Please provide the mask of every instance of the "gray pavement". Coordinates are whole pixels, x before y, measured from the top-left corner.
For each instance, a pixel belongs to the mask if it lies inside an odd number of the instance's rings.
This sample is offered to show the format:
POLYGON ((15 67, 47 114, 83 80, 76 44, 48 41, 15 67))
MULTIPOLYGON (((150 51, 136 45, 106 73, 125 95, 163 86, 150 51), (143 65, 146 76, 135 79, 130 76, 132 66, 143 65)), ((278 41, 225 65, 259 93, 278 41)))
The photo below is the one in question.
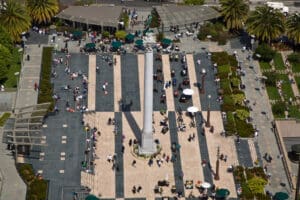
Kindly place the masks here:
POLYGON ((16 200, 25 199, 26 197, 26 189, 27 189, 26 185, 21 178, 18 173, 15 166, 15 160, 13 156, 11 151, 7 149, 7 145, 4 140, 2 128, 0 128, 0 140, 1 138, 0 147, 0 158, 1 162, 0 169, 0 200, 16 200))
POLYGON ((238 59, 243 62, 242 67, 246 72, 246 76, 242 77, 242 81, 246 86, 245 90, 246 98, 251 102, 249 103, 253 105, 253 102, 257 102, 256 106, 253 106, 252 105, 253 110, 251 113, 251 117, 253 118, 253 122, 256 126, 259 131, 257 139, 258 144, 260 152, 260 156, 266 153, 270 154, 273 158, 273 162, 267 163, 262 157, 264 167, 267 165, 268 171, 271 175, 269 185, 265 188, 273 193, 280 191, 290 191, 290 190, 286 174, 283 165, 282 160, 277 158, 280 153, 278 148, 276 139, 273 131, 271 123, 273 119, 272 111, 267 94, 260 82, 256 81, 256 77, 262 76, 261 75, 258 61, 253 61, 253 69, 249 68, 250 64, 251 64, 246 58, 248 54, 247 52, 242 52, 240 48, 235 48, 233 49, 227 49, 228 52, 233 53, 233 51, 237 51, 238 55, 238 59), (284 183, 288 186, 282 187, 279 183, 284 183), (265 111, 268 114, 264 115, 260 112, 265 111), (254 89, 259 87, 259 90, 254 89))
POLYGON ((18 108, 26 106, 34 105, 37 103, 38 91, 34 91, 34 85, 35 83, 39 84, 42 56, 42 46, 38 48, 38 45, 28 45, 25 49, 22 68, 20 74, 19 84, 18 89, 16 103, 16 108, 18 108), (28 62, 27 58, 27 54, 28 55, 30 56, 30 60, 28 62))

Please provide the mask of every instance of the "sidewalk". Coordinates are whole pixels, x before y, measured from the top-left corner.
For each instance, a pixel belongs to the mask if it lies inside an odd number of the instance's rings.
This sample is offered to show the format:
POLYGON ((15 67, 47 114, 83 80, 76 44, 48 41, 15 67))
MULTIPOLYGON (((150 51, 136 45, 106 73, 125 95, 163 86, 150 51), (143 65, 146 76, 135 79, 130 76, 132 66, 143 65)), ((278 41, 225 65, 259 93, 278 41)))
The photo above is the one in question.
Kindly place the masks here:
POLYGON ((23 60, 23 65, 20 74, 19 86, 18 89, 16 103, 16 108, 17 108, 34 105, 37 103, 38 93, 39 92, 34 90, 34 88, 35 82, 39 86, 42 57, 42 48, 44 47, 38 47, 38 45, 27 45, 27 47, 25 50, 23 60), (28 55, 30 56, 30 60, 28 62, 27 58, 27 54, 28 55))
POLYGON ((0 200, 19 200, 26 199, 26 192, 27 188, 25 184, 19 175, 16 169, 15 164, 14 158, 12 155, 11 151, 6 149, 6 143, 3 142, 3 132, 1 128, 0 130, 0 135, 1 139, 0 146, 0 153, 1 151, 0 158, 1 162, 0 173, 0 200))

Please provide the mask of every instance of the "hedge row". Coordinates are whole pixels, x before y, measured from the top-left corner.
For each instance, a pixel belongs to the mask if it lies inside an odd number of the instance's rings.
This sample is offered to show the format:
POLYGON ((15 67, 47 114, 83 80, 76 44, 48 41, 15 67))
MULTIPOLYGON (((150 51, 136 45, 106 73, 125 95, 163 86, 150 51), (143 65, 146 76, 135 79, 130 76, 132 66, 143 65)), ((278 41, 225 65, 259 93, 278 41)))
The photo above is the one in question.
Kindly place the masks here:
POLYGON ((45 103, 50 102, 49 111, 52 111, 54 107, 54 99, 52 98, 53 92, 53 90, 51 82, 51 70, 52 58, 52 54, 53 48, 51 47, 44 47, 43 49, 42 60, 42 64, 41 77, 39 87, 38 103, 45 103))
POLYGON ((47 199, 48 182, 40 177, 35 175, 32 166, 29 164, 23 164, 19 163, 18 165, 17 163, 17 169, 21 177, 27 186, 27 191, 26 200, 43 200, 47 199))
POLYGON ((245 97, 244 92, 240 90, 240 85, 241 81, 240 77, 237 73, 237 62, 235 56, 230 55, 226 52, 217 52, 212 54, 212 62, 218 64, 218 71, 217 75, 220 80, 220 86, 219 95, 223 95, 223 102, 221 106, 221 110, 227 114, 227 119, 224 125, 225 130, 228 135, 232 135, 237 134, 242 137, 248 137, 253 136, 254 131, 251 124, 247 123, 245 119, 249 117, 249 109, 242 103, 245 97))

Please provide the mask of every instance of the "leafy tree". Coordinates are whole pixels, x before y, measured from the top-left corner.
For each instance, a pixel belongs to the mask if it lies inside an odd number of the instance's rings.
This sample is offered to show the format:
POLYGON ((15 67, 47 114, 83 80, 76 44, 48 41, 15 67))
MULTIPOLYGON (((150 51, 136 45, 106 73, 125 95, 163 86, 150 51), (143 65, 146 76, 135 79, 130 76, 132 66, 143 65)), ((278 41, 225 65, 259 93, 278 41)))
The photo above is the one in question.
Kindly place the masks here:
POLYGON ((103 31, 105 32, 102 32, 102 37, 104 38, 108 38, 110 35, 111 34, 107 31, 103 31))
POLYGON ((13 47, 14 43, 13 45, 13 41, 12 41, 10 36, 6 29, 2 26, 0 26, 0 43, 4 46, 9 49, 10 53, 12 51, 13 47))
POLYGON ((118 31, 115 33, 115 37, 120 40, 120 39, 123 40, 124 40, 127 34, 126 32, 121 30, 122 31, 118 31))
POLYGON ((294 14, 288 17, 286 25, 287 30, 287 34, 289 38, 293 40, 295 43, 296 44, 300 44, 300 17, 299 13, 294 13, 294 14))
POLYGON ((11 64, 12 59, 12 55, 8 48, 1 44, 0 45, 0 81, 1 83, 5 80, 7 76, 7 72, 10 64, 11 64))
POLYGON ((29 28, 31 23, 31 19, 26 10, 21 4, 16 1, 12 0, 8 0, 1 10, 0 21, 0 23, 7 31, 10 35, 13 41, 20 41, 20 34, 25 31, 28 31, 29 28))
POLYGON ((204 4, 204 0, 184 0, 184 4, 187 5, 203 5, 204 4))
POLYGON ((27 0, 27 7, 29 14, 32 18, 34 22, 41 23, 46 23, 50 22, 52 17, 56 15, 59 10, 59 5, 57 0, 27 0))
POLYGON ((248 15, 249 9, 249 7, 247 3, 243 0, 222 0, 220 1, 221 5, 221 14, 224 18, 226 25, 228 29, 235 30, 242 29, 244 25, 244 23, 248 15))
POLYGON ((268 182, 264 179, 260 177, 255 177, 251 178, 248 182, 248 186, 252 193, 255 194, 260 194, 264 193, 264 187, 267 183, 268 182))
POLYGON ((238 109, 234 112, 236 112, 236 117, 239 118, 239 119, 244 121, 245 120, 250 116, 250 112, 248 110, 242 109, 238 109))
POLYGON ((259 39, 264 42, 272 43, 271 42, 271 40, 278 38, 285 30, 284 20, 284 16, 279 10, 271 8, 266 5, 265 6, 257 7, 256 6, 256 10, 252 11, 249 16, 246 22, 246 25, 248 33, 254 35, 259 39))

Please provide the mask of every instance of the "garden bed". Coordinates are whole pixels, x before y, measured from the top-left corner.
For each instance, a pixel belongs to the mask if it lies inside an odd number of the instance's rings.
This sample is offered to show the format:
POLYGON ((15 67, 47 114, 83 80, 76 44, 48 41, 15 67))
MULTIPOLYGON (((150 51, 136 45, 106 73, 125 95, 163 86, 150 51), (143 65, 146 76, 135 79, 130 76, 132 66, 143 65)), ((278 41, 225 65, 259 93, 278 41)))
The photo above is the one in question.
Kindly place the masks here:
POLYGON ((275 68, 277 70, 285 70, 286 68, 283 61, 281 53, 277 53, 279 52, 275 53, 275 55, 273 59, 275 68))
POLYGON ((266 87, 268 95, 270 100, 281 100, 281 97, 280 96, 277 88, 272 86, 268 86, 266 87))
POLYGON ((7 120, 11 115, 11 113, 3 113, 1 117, 0 118, 0 127, 4 126, 7 120))
POLYGON ((244 104, 245 95, 243 91, 239 89, 241 81, 240 77, 236 71, 237 66, 237 62, 235 57, 225 52, 212 53, 212 62, 218 64, 218 70, 217 77, 220 78, 220 89, 219 93, 223 98, 223 102, 221 105, 221 110, 227 114, 227 118, 224 122, 224 127, 227 135, 233 135, 237 134, 242 137, 252 137, 254 132, 252 124, 246 122, 250 115, 249 110, 244 104))
POLYGON ((266 62, 259 62, 261 70, 262 69, 263 70, 267 70, 272 69, 272 65, 271 67, 270 63, 266 62))
POLYGON ((53 90, 51 82, 51 76, 52 54, 53 48, 51 47, 45 47, 43 48, 42 61, 42 65, 40 81, 38 99, 38 103, 46 103, 50 102, 51 103, 48 110, 51 111, 53 110, 54 106, 54 99, 52 98, 53 92, 53 90))
POLYGON ((33 170, 32 166, 29 164, 19 164, 21 163, 17 164, 17 169, 21 177, 27 186, 27 191, 26 200, 46 200, 47 198, 48 185, 48 181, 42 179, 41 175, 36 175, 33 170))

